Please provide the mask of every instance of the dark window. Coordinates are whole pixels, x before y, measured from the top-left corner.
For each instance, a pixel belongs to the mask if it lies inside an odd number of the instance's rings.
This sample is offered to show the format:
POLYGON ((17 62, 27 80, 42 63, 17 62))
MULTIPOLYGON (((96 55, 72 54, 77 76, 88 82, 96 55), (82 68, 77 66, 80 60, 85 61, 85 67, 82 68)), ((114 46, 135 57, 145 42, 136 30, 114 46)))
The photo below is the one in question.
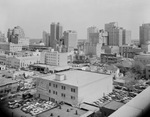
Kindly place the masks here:
POLYGON ((75 97, 73 96, 71 96, 71 99, 75 100, 75 97))
POLYGON ((71 88, 71 92, 75 92, 75 89, 73 88, 71 88))
POLYGON ((63 97, 65 97, 65 94, 63 93, 60 95, 63 97))
POLYGON ((66 88, 65 86, 61 86, 61 87, 64 91, 66 88))

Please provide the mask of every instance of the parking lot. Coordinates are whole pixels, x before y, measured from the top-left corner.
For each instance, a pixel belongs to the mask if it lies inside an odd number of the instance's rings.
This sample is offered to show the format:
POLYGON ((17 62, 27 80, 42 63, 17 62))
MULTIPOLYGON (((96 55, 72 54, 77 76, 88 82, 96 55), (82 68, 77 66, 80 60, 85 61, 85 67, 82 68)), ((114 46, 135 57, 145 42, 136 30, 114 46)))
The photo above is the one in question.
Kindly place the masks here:
POLYGON ((28 99, 16 99, 15 97, 15 100, 9 100, 8 102, 8 100, 4 102, 2 108, 1 106, 1 110, 6 110, 4 111, 9 113, 8 114, 12 115, 13 113, 13 116, 18 117, 25 116, 27 117, 36 116, 36 115, 49 110, 54 108, 58 106, 57 104, 50 101, 43 100, 39 99, 32 98, 28 99))
POLYGON ((148 83, 144 85, 138 84, 137 84, 134 86, 132 87, 134 87, 132 91, 129 90, 125 87, 117 85, 114 85, 114 89, 113 92, 107 95, 102 97, 102 98, 99 99, 92 103, 97 106, 101 106, 100 107, 104 105, 112 100, 113 100, 124 103, 125 104, 131 100, 133 98, 140 93, 149 86, 148 83))

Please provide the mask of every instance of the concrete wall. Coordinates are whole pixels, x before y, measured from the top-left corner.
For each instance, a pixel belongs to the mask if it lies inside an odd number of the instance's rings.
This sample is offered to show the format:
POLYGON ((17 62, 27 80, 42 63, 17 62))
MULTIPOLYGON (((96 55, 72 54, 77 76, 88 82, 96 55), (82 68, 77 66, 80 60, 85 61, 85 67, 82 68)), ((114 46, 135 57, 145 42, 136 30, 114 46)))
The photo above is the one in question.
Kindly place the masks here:
POLYGON ((75 105, 78 103, 78 88, 73 86, 68 85, 57 82, 44 79, 37 78, 37 94, 35 95, 39 96, 40 93, 40 98, 46 99, 49 100, 50 98, 51 102, 54 98, 55 100, 55 101, 59 102, 63 101, 70 104, 75 105), (74 88, 75 90, 75 92, 71 92, 71 88, 74 88), (71 99, 71 96, 74 96, 75 98, 76 99, 71 99), (65 86, 65 89, 62 89, 62 86, 65 86), (65 94, 65 96, 62 96, 62 94, 65 94), (55 84, 55 88, 54 86, 55 84), (57 84, 57 88, 56 86, 57 84), (57 95, 56 93, 57 91, 57 95))
POLYGON ((112 77, 113 77, 112 75, 108 75, 108 76, 102 79, 100 77, 100 80, 94 82, 81 87, 79 87, 79 100, 82 100, 84 102, 88 102, 90 103, 100 98, 104 95, 108 94, 108 93, 112 92, 113 86, 113 81, 112 77))

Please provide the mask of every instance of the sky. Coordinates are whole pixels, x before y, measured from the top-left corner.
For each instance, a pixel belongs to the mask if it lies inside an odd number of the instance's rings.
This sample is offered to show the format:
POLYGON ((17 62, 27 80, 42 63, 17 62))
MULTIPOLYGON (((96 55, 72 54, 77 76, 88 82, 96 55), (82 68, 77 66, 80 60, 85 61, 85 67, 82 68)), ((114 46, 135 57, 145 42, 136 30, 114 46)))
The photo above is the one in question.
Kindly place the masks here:
POLYGON ((23 28, 25 33, 26 37, 33 38, 42 38, 42 33, 44 30, 48 32, 50 32, 50 24, 53 22, 60 22, 63 27, 64 30, 76 30, 78 34, 78 39, 86 39, 87 37, 87 28, 91 26, 95 26, 99 28, 100 29, 104 29, 104 24, 111 22, 118 22, 118 26, 119 26, 132 31, 132 39, 139 39, 139 26, 143 24, 144 23, 150 23, 150 0, 0 0, 0 31, 2 31, 6 35, 8 28, 14 28, 15 26, 19 26, 23 28))

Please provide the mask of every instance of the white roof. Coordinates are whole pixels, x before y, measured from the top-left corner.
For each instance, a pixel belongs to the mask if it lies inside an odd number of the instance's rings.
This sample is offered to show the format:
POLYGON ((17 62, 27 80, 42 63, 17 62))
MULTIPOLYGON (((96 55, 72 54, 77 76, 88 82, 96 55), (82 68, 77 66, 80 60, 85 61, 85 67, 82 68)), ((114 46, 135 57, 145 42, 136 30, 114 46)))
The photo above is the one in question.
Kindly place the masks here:
POLYGON ((68 70, 70 71, 66 71, 57 73, 58 74, 62 74, 66 75, 66 80, 58 81, 55 80, 55 74, 51 75, 45 76, 40 77, 40 78, 53 81, 55 82, 59 82, 65 84, 76 86, 79 86, 77 87, 82 86, 88 84, 92 82, 94 82, 105 79, 105 78, 109 78, 111 76, 109 75, 103 74, 90 72, 86 71, 74 70, 68 70))

